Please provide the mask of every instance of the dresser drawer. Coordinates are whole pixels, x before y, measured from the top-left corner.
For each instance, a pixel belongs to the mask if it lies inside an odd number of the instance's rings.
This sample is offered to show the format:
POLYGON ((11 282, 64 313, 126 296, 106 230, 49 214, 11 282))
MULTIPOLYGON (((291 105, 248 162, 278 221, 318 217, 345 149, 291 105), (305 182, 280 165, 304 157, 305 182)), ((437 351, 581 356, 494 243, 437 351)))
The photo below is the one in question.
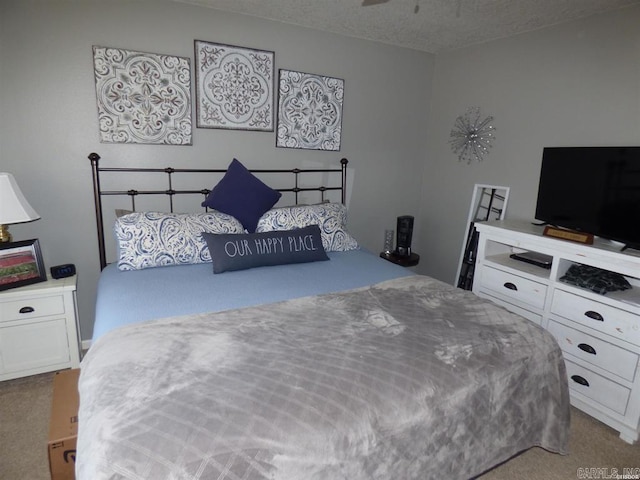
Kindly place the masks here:
POLYGON ((538 325, 542 326, 542 315, 538 313, 535 313, 515 305, 502 299, 492 295, 488 294, 487 291, 482 291, 478 292, 479 297, 485 298, 490 300, 494 303, 503 307, 511 312, 519 315, 538 325))
POLYGON ((640 344, 640 318, 630 312, 613 307, 563 290, 555 289, 553 296, 551 308, 552 313, 577 322, 581 324, 636 345, 640 344))
POLYGON ((540 310, 542 310, 544 306, 547 289, 546 285, 509 273, 490 267, 486 267, 482 269, 481 282, 481 289, 490 291, 490 294, 495 294, 505 299, 513 300, 521 304, 540 310))
POLYGON ((612 373, 633 383, 638 363, 638 354, 629 351, 551 320, 548 325, 548 329, 555 337, 563 351, 612 373))
POLYGON ((630 394, 630 390, 608 379, 594 373, 570 361, 565 360, 570 390, 581 394, 595 401, 613 411, 621 415, 625 415, 626 410, 630 394))
POLYGON ((0 321, 10 321, 42 317, 47 316, 65 314, 63 295, 53 295, 51 296, 44 296, 25 299, 21 299, 3 302, 0 305, 0 321))

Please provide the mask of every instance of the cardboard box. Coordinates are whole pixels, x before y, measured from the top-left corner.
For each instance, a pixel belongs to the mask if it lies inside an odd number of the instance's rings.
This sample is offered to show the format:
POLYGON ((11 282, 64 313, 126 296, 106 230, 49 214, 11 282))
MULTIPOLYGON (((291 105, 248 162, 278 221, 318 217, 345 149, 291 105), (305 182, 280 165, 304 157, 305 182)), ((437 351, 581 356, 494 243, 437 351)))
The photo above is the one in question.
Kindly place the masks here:
POLYGON ((64 370, 56 373, 53 380, 53 395, 48 444, 48 451, 51 480, 75 480, 75 465, 78 419, 79 398, 77 386, 80 369, 64 370))

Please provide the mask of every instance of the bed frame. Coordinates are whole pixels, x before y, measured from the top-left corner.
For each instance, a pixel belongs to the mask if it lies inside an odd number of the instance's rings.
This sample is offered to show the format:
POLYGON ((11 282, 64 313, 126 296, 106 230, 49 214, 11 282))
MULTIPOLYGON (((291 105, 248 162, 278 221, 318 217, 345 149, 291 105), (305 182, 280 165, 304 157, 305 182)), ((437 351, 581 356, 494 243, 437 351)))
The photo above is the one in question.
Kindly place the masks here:
MULTIPOLYGON (((88 155, 92 168, 92 175, 98 239, 100 264, 101 271, 107 264, 106 256, 104 222, 102 203, 103 196, 129 196, 131 204, 131 210, 135 211, 135 199, 139 195, 167 196, 169 201, 169 212, 173 212, 173 196, 178 195, 203 195, 203 199, 212 191, 207 188, 183 190, 177 190, 173 188, 172 179, 174 174, 189 173, 211 173, 224 174, 227 169, 191 169, 167 167, 163 168, 99 167, 100 156, 95 152, 88 155), (122 179, 126 181, 126 174, 136 172, 165 174, 167 178, 167 190, 139 190, 135 189, 119 190, 103 190, 100 181, 101 173, 123 173, 122 179)), ((325 192, 339 190, 341 194, 341 203, 346 203, 346 176, 348 160, 344 158, 340 159, 341 168, 311 169, 250 169, 251 172, 259 174, 287 174, 292 176, 294 187, 276 189, 281 192, 291 192, 295 194, 295 204, 298 204, 298 196, 300 192, 316 191, 320 193, 320 202, 326 201, 325 192), (299 175, 308 173, 341 173, 340 186, 329 186, 321 185, 310 187, 299 187, 299 175)))

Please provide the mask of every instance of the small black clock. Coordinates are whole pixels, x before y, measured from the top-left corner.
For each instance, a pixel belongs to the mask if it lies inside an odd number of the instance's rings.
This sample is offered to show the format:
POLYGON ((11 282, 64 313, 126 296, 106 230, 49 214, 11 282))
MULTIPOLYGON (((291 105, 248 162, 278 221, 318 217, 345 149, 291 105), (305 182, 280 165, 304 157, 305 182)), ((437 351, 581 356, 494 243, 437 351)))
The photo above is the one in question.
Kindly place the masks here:
POLYGON ((61 264, 63 265, 52 266, 50 269, 51 274, 54 279, 58 279, 72 276, 76 274, 76 269, 74 264, 61 264))

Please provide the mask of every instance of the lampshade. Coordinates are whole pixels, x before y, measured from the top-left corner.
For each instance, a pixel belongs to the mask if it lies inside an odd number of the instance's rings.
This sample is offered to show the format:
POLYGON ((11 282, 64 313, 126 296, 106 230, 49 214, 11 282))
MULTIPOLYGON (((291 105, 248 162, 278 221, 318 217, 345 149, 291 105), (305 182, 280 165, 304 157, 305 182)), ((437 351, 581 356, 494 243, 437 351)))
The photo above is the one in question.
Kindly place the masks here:
POLYGON ((25 198, 15 180, 12 174, 8 173, 0 172, 0 225, 4 225, 31 221, 41 218, 38 214, 30 205, 25 198))

